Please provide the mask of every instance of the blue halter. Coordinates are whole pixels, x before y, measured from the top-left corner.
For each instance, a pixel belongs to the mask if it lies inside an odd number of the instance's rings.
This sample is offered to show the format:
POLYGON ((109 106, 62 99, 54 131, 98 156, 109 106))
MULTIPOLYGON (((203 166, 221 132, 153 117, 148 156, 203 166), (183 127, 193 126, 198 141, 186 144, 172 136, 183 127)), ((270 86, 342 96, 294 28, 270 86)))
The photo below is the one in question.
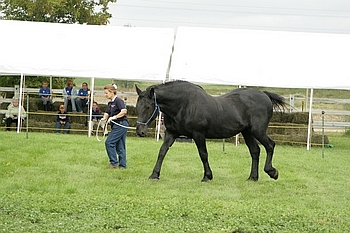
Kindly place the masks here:
POLYGON ((158 110, 159 113, 160 109, 160 108, 156 101, 156 93, 154 93, 154 96, 155 108, 152 114, 148 120, 146 121, 148 122, 140 122, 138 121, 135 123, 143 125, 148 125, 148 124, 154 116, 158 110))

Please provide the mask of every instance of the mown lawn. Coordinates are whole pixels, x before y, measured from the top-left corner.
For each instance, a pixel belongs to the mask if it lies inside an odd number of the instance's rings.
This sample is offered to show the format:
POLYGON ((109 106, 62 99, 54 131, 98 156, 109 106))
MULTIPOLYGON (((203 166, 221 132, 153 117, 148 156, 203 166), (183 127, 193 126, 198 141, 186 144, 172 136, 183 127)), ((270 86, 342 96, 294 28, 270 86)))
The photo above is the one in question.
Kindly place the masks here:
POLYGON ((324 159, 319 148, 313 147, 310 151, 306 151, 305 147, 277 146, 275 151, 274 166, 279 169, 280 177, 277 181, 272 180, 262 171, 266 153, 262 153, 260 167, 260 178, 258 182, 247 182, 250 170, 250 157, 245 145, 235 146, 226 142, 224 153, 221 142, 208 142, 209 160, 214 176, 212 182, 202 183, 203 169, 194 143, 174 143, 164 161, 160 181, 147 180, 154 166, 160 144, 153 139, 127 137, 128 170, 113 170, 107 169, 108 162, 103 143, 82 135, 64 135, 37 133, 29 133, 27 140, 25 133, 1 132, 0 159, 0 231, 5 232, 241 232, 348 232, 350 228, 350 188, 349 179, 350 173, 349 136, 330 136, 331 144, 336 147, 326 149, 324 159))

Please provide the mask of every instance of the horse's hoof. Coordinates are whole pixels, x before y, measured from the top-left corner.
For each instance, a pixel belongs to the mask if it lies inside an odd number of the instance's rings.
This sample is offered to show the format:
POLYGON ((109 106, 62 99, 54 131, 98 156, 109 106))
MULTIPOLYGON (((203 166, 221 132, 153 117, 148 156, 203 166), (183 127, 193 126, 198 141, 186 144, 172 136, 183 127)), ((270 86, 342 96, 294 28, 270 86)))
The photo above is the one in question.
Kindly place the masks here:
POLYGON ((276 170, 274 176, 272 178, 276 180, 278 179, 279 173, 277 169, 276 170))
POLYGON ((159 177, 149 177, 149 180, 156 181, 160 180, 159 179, 159 177))
POLYGON ((258 178, 254 178, 250 177, 246 180, 248 181, 252 181, 257 182, 258 180, 258 178))
POLYGON ((211 180, 211 179, 207 177, 202 177, 204 178, 200 181, 203 182, 207 182, 211 180))

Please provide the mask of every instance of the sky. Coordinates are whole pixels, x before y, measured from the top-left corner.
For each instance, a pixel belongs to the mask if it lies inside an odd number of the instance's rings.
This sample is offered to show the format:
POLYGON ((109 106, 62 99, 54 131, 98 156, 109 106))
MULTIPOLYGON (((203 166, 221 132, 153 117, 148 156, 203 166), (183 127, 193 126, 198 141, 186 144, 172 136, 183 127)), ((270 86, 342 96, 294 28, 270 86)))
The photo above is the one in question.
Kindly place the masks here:
POLYGON ((109 25, 116 26, 148 27, 165 28, 174 28, 175 30, 180 26, 218 28, 252 29, 269 30, 311 32, 336 33, 343 33, 350 34, 350 0, 210 0, 117 0, 117 2, 109 5, 109 11, 112 15, 109 25))

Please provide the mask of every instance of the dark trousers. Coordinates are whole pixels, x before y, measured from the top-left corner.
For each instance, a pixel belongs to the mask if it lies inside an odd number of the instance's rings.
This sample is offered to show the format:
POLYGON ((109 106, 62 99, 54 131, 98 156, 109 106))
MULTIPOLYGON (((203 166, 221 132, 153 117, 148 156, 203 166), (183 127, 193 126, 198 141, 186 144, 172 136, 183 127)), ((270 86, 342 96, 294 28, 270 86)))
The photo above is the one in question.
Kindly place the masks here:
POLYGON ((62 127, 66 128, 65 129, 64 133, 67 134, 69 133, 70 125, 69 121, 68 123, 67 121, 66 123, 62 125, 58 120, 56 123, 56 131, 54 132, 59 133, 60 133, 61 126, 62 127))
POLYGON ((6 131, 10 131, 11 129, 11 124, 14 123, 15 123, 16 129, 18 125, 18 119, 10 118, 10 117, 6 119, 6 131))

